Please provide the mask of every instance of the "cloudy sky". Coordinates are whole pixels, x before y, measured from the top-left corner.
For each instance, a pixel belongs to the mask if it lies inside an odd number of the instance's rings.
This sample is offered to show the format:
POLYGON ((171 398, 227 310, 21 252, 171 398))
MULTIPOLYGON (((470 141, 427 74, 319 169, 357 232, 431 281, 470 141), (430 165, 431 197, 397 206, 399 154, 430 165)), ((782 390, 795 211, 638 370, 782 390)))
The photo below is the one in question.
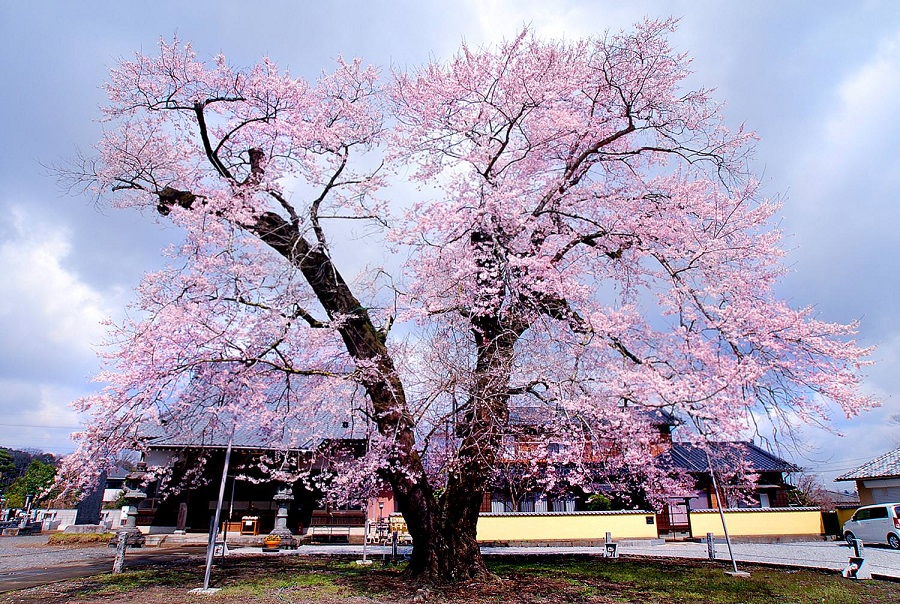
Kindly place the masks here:
POLYGON ((900 284, 897 249, 900 244, 900 118, 900 10, 894 0, 862 2, 544 1, 334 1, 329 3, 216 1, 134 3, 129 2, 0 2, 0 267, 0 446, 31 447, 61 453, 73 450, 67 436, 80 422, 67 403, 95 388, 89 377, 99 369, 94 351, 103 334, 100 319, 120 316, 142 274, 160 264, 159 249, 176 235, 156 218, 97 208, 89 198, 63 194, 46 167, 87 149, 99 138, 96 107, 104 100, 99 88, 115 60, 141 49, 152 53, 159 37, 189 39, 203 57, 222 52, 235 64, 248 65, 266 55, 298 75, 313 78, 337 56, 359 56, 375 65, 405 67, 452 55, 462 39, 473 45, 491 43, 529 23, 540 35, 573 38, 624 28, 643 17, 680 17, 673 44, 694 57, 692 85, 715 88, 732 126, 744 123, 761 136, 753 168, 763 180, 766 194, 785 201, 779 224, 785 233, 791 273, 778 292, 797 306, 814 304, 823 319, 844 322, 861 319, 861 342, 878 346, 877 365, 869 370, 865 388, 884 400, 883 408, 851 421, 834 422, 843 437, 821 431, 806 431, 807 447, 791 454, 797 463, 829 478, 899 444, 900 386, 900 284))

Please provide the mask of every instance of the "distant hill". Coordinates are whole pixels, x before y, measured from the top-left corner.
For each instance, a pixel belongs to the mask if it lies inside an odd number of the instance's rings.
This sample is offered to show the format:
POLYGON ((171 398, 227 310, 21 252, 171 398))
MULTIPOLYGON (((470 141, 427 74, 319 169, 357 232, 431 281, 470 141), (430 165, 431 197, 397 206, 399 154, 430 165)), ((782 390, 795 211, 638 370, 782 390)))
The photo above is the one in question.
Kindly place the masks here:
POLYGON ((26 470, 32 461, 37 460, 55 466, 58 464, 59 460, 54 454, 44 452, 38 449, 29 448, 21 450, 12 448, 0 447, 0 450, 8 452, 11 458, 14 469, 8 472, 2 471, 0 478, 0 493, 13 481, 17 478, 24 475, 26 470))

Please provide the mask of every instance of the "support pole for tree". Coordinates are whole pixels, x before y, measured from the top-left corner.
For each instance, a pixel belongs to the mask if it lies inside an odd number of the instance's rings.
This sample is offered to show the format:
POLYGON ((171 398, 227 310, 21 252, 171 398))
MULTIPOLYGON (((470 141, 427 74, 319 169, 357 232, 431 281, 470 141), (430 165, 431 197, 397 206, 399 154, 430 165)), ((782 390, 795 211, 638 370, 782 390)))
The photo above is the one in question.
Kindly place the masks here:
POLYGON ((711 458, 708 447, 704 447, 710 473, 712 480, 714 491, 716 494, 717 507, 723 528, 726 542, 733 568, 735 574, 739 573, 732 547, 722 506, 722 500, 713 468, 711 458))
POLYGON ((228 474, 233 441, 234 427, 233 425, 227 446, 222 476, 215 515, 210 537, 207 554, 203 590, 208 590, 212 564, 223 502, 226 482, 228 474))

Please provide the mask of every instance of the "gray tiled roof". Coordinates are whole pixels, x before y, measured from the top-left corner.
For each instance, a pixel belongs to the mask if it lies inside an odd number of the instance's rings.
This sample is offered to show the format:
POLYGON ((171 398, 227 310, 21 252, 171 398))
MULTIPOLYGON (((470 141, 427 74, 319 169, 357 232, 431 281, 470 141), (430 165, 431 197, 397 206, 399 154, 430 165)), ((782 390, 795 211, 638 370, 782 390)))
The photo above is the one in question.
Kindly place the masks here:
MULTIPOLYGON (((544 406, 511 406, 509 410, 509 426, 530 426, 537 427, 545 425, 557 417, 561 418, 565 417, 565 412, 558 407, 544 406)), ((631 412, 641 417, 650 425, 655 427, 664 426, 673 426, 677 424, 677 420, 673 415, 666 411, 654 408, 643 408, 629 407, 631 412)))
POLYGON ((859 479, 880 478, 896 477, 900 476, 900 447, 882 455, 835 479, 837 481, 850 481, 859 479))
MULTIPOLYGON (((797 466, 780 458, 749 442, 736 442, 709 443, 710 452, 713 457, 724 459, 738 457, 746 463, 749 470, 756 473, 765 472, 795 472, 800 470, 797 466)), ((675 442, 669 451, 661 455, 664 464, 667 457, 673 466, 694 473, 705 473, 709 471, 709 465, 704 448, 698 445, 675 442)))
MULTIPOLYGON (((307 417, 288 420, 278 430, 265 430, 253 425, 242 424, 235 427, 233 445, 236 449, 312 451, 319 447, 323 441, 365 439, 367 427, 364 422, 348 413, 346 418, 324 413, 307 417)), ((227 446, 232 426, 226 421, 213 425, 148 425, 142 430, 150 448, 223 448, 227 446)))

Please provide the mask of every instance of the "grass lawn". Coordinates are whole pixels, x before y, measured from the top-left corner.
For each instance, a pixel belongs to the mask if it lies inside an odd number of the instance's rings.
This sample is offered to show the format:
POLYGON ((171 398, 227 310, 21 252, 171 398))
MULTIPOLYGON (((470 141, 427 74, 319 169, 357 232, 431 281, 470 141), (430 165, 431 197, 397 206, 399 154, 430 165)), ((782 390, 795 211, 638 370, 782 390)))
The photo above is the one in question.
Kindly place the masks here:
POLYGON ((486 584, 468 584, 422 591, 403 582, 398 570, 374 565, 363 569, 348 559, 281 556, 275 557, 230 558, 224 567, 214 568, 212 585, 223 588, 215 595, 190 594, 187 590, 202 585, 203 563, 197 559, 126 572, 120 575, 106 575, 57 583, 43 587, 4 594, 0 601, 26 604, 99 603, 109 604, 142 603, 174 604, 204 602, 212 604, 265 603, 279 604, 308 602, 357 604, 423 602, 462 604, 548 602, 556 603, 681 603, 806 604, 837 603, 858 604, 895 603, 900 601, 900 584, 880 581, 852 582, 833 574, 802 570, 780 570, 750 566, 750 579, 734 579, 724 575, 724 566, 694 561, 578 558, 564 557, 493 558, 489 564, 501 580, 486 584))

